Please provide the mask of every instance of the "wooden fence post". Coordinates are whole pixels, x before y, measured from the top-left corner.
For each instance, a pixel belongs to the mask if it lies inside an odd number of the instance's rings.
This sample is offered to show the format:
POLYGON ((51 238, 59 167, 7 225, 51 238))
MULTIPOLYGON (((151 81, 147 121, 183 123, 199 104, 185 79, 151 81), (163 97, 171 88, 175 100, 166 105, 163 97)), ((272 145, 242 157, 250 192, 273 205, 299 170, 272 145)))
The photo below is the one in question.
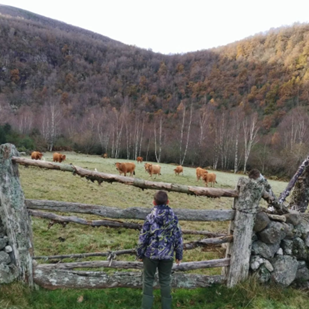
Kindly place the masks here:
POLYGON ((33 256, 32 239, 32 233, 30 217, 26 208, 24 196, 20 183, 19 177, 18 164, 15 163, 10 159, 14 156, 20 156, 14 145, 10 144, 0 145, 0 218, 2 222, 4 232, 8 238, 8 245, 14 250, 10 253, 12 262, 12 268, 17 268, 17 278, 32 286, 33 282, 32 257, 33 256))
POLYGON ((263 192, 263 185, 252 179, 241 177, 238 182, 237 187, 240 195, 234 199, 234 207, 236 211, 234 221, 231 221, 229 231, 233 236, 233 242, 227 247, 226 257, 230 257, 230 266, 225 268, 224 271, 226 275, 228 287, 232 287, 244 280, 248 277, 252 243, 253 228, 259 203, 263 192))

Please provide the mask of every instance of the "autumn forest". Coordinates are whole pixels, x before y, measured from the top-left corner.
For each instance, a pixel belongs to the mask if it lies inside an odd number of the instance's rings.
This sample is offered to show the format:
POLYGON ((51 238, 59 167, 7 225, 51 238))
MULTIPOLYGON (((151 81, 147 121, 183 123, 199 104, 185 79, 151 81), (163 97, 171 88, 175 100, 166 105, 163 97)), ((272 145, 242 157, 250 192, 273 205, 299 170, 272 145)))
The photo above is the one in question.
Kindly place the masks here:
POLYGON ((0 5, 0 143, 9 142, 14 143, 20 151, 39 151, 69 150, 92 154, 107 153, 109 157, 134 160, 138 156, 143 156, 144 160, 204 167, 235 172, 246 171, 253 167, 259 168, 266 176, 289 177, 294 174, 299 164, 309 154, 309 64, 309 24, 300 24, 271 30, 222 47, 184 54, 165 55, 121 43, 106 37, 16 8, 0 5))

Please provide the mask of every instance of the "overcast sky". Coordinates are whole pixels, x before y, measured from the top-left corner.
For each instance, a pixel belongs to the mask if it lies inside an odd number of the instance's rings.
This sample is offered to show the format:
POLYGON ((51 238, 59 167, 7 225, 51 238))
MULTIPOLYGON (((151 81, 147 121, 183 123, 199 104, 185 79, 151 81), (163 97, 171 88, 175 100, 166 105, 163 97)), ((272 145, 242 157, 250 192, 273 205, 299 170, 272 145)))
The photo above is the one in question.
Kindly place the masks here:
POLYGON ((73 25, 90 30, 126 44, 148 49, 165 54, 178 53, 201 50, 228 44, 267 30, 278 27, 291 25, 297 22, 304 23, 309 23, 309 0, 261 0, 257 1, 247 0, 125 0, 55 0, 51 1, 39 0, 0 0, 0 4, 8 5, 20 8, 73 25))

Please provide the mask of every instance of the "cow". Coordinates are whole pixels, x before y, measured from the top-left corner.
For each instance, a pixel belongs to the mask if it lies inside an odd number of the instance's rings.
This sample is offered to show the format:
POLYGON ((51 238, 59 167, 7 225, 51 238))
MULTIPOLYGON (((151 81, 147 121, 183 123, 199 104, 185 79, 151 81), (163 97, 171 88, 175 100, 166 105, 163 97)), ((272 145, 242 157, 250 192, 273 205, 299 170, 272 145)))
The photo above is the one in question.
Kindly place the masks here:
POLYGON ((175 173, 175 175, 179 175, 181 172, 183 176, 183 167, 180 165, 178 166, 174 169, 175 173))
POLYGON ((105 153, 101 156, 104 158, 108 158, 108 157, 107 153, 105 153))
POLYGON ((130 176, 135 175, 135 164, 130 162, 125 163, 121 163, 117 162, 114 164, 116 165, 116 169, 118 170, 120 175, 123 174, 124 174, 125 177, 127 173, 130 173, 130 176))
POLYGON ((207 172, 205 172, 202 177, 203 181, 204 180, 206 188, 207 186, 208 188, 208 183, 211 183, 211 186, 214 187, 214 184, 217 183, 216 178, 216 174, 207 172))
POLYGON ((66 155, 61 154, 56 152, 56 153, 53 154, 53 162, 58 162, 60 163, 66 159, 66 155))
POLYGON ((144 164, 145 172, 148 172, 148 167, 150 164, 151 163, 146 163, 144 164))
POLYGON ((206 171, 207 173, 207 170, 200 168, 202 167, 197 167, 196 169, 196 173, 197 181, 199 181, 202 176, 203 176, 206 171))
POLYGON ((161 166, 159 165, 155 165, 147 163, 146 162, 145 167, 146 171, 148 172, 151 177, 153 176, 151 175, 161 175, 160 170, 161 172, 161 166), (146 167, 146 163, 147 165, 147 170, 146 167))
POLYGON ((43 155, 41 152, 37 151, 33 151, 31 154, 31 159, 36 160, 41 160, 43 155))
POLYGON ((142 163, 143 161, 143 157, 140 157, 140 156, 136 158, 137 162, 138 163, 142 163))

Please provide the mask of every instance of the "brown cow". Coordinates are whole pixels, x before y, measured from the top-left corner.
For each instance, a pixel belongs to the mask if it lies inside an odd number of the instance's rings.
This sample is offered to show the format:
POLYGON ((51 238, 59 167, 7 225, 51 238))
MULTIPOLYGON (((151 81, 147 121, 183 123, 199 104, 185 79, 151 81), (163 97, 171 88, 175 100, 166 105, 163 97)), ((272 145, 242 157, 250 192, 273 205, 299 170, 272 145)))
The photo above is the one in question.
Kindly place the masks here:
POLYGON ((108 158, 108 157, 107 153, 105 153, 101 156, 104 158, 108 158))
POLYGON ((41 160, 43 155, 41 152, 37 151, 33 151, 31 154, 31 159, 36 160, 41 160))
POLYGON ((66 159, 66 155, 65 155, 58 153, 54 153, 53 156, 53 162, 58 162, 60 163, 66 159))
POLYGON ((120 176, 123 172, 124 176, 126 176, 127 173, 130 173, 130 176, 135 175, 135 164, 130 162, 125 163, 121 163, 117 162, 116 164, 115 162, 116 168, 119 172, 120 176))
POLYGON ((197 167, 199 168, 196 168, 196 173, 197 181, 199 181, 202 176, 203 176, 206 171, 207 173, 207 170, 201 168, 201 167, 197 167))
POLYGON ((160 170, 161 170, 161 166, 159 165, 147 164, 146 162, 145 167, 145 168, 152 178, 153 173, 155 175, 161 175, 160 170), (146 163, 147 165, 147 170, 146 167, 146 163))
POLYGON ((207 186, 208 188, 208 183, 211 183, 211 186, 214 187, 214 184, 217 183, 216 178, 216 174, 212 173, 205 172, 203 176, 202 177, 203 181, 204 180, 206 188, 207 186))
POLYGON ((178 166, 174 169, 175 173, 175 175, 179 175, 181 172, 183 176, 183 167, 180 165, 178 166))
POLYGON ((148 163, 146 163, 144 164, 145 172, 148 172, 148 166, 151 164, 148 163))
POLYGON ((142 163, 143 161, 143 157, 139 157, 141 156, 137 157, 136 161, 137 159, 137 163, 140 163, 138 162, 142 163))

